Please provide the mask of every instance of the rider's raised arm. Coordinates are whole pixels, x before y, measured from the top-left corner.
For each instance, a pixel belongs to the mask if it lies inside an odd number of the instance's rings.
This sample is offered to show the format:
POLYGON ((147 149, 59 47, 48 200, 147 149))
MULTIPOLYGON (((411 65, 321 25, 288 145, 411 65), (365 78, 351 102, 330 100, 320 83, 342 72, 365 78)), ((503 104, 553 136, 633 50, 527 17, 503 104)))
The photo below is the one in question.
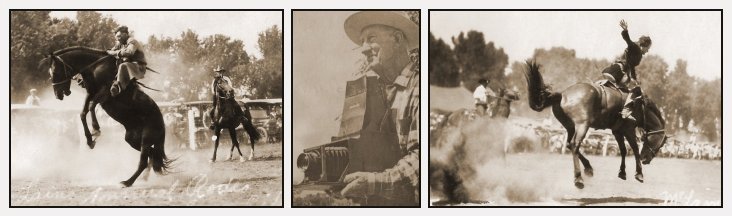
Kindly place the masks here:
POLYGON ((627 29, 626 29, 622 31, 621 34, 624 40, 629 47, 635 45, 635 43, 630 39, 629 34, 627 29))

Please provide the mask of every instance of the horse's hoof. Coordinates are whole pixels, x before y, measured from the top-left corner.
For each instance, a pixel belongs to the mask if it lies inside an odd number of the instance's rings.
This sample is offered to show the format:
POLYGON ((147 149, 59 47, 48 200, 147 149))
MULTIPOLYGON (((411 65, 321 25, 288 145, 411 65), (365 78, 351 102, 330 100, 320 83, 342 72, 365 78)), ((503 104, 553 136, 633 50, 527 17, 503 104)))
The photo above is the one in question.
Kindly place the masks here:
POLYGON ((209 162, 210 163, 212 164, 216 162, 215 161, 214 159, 210 159, 209 162))
POLYGON ((626 180, 626 173, 624 171, 620 171, 622 172, 619 172, 618 177, 623 180, 626 180))
POLYGON ((93 140, 87 140, 87 145, 88 145, 90 149, 94 149, 96 142, 93 140))
POLYGON ((579 178, 575 178, 575 186, 579 189, 583 189, 584 187, 583 179, 580 176, 579 178))
POLYGON ((593 177, 594 173, 593 169, 591 168, 588 169, 587 167, 585 170, 584 168, 584 174, 589 177, 593 177))
POLYGON ((636 180, 642 183, 644 183, 644 179, 643 174, 636 174, 635 177, 636 180))
POLYGON ((575 186, 579 189, 583 189, 584 187, 584 186, 583 182, 575 182, 575 186))
POLYGON ((126 181, 122 181, 121 180, 120 185, 122 188, 126 188, 131 186, 131 183, 129 183, 126 181))
POLYGON ((240 157, 239 161, 243 163, 244 162, 247 160, 243 157, 240 157))

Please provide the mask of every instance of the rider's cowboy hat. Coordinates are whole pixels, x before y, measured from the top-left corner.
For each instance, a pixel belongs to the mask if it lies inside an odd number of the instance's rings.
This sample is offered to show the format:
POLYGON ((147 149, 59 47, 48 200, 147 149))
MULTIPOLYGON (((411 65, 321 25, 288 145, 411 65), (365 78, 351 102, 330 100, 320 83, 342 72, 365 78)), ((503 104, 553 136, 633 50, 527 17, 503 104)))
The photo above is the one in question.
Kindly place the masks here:
POLYGON ((419 47, 419 26, 412 21, 401 12, 391 11, 362 11, 353 14, 347 18, 344 24, 344 28, 347 35, 355 44, 362 45, 363 43, 361 36, 362 30, 367 27, 373 25, 383 25, 392 27, 402 31, 406 37, 408 42, 408 47, 410 50, 419 47))
POLYGON ((113 33, 121 32, 125 33, 129 33, 128 28, 129 27, 122 25, 124 26, 119 26, 119 27, 115 29, 113 33))
POLYGON ((212 71, 217 72, 226 72, 226 69, 222 68, 224 67, 218 66, 212 71))

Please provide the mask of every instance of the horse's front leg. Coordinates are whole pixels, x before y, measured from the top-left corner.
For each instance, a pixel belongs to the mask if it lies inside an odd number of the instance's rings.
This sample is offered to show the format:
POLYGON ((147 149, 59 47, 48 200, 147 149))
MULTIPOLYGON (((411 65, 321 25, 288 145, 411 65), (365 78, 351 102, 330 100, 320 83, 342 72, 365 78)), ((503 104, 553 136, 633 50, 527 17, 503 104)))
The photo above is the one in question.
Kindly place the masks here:
POLYGON ((221 131, 221 128, 217 125, 215 123, 214 128, 215 137, 214 144, 214 150, 213 155, 210 161, 212 163, 214 163, 216 161, 217 149, 218 148, 221 131))
POLYGON ((638 144, 637 144, 635 135, 634 133, 628 137, 628 141, 633 152, 635 158, 636 168, 636 172, 635 179, 643 184, 644 180, 643 174, 642 172, 642 168, 639 151, 638 144))
POLYGON ((619 179, 626 180, 626 175, 625 168, 626 170, 625 159, 627 154, 627 150, 625 144, 625 139, 622 133, 613 131, 613 135, 615 136, 621 156, 621 162, 620 169, 618 175, 619 179))
POLYGON ((91 134, 94 142, 100 135, 101 131, 100 132, 100 127, 97 119, 96 112, 96 107, 98 104, 98 102, 91 100, 90 102, 89 109, 91 113, 92 122, 92 126, 93 132, 92 130, 91 134))
POLYGON ((80 117, 84 131, 85 136, 87 141, 87 144, 92 150, 95 146, 95 142, 92 138, 92 135, 89 130, 87 121, 86 117, 88 112, 89 112, 90 102, 92 98, 92 95, 87 95, 85 99, 83 108, 81 114, 80 112, 80 117))

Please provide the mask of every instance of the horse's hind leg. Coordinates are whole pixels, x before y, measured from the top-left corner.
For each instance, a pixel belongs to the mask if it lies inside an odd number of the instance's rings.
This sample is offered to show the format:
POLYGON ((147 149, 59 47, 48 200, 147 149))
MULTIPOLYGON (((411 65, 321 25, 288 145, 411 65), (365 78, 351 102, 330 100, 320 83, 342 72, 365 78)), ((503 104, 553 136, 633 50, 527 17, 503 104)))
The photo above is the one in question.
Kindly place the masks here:
POLYGON ((148 165, 147 167, 142 174, 142 179, 145 181, 147 181, 149 177, 150 172, 152 168, 152 159, 149 158, 148 161, 148 165))
POLYGON ((250 137, 250 154, 248 158, 249 161, 253 160, 254 156, 254 147, 256 140, 250 137))
POLYGON ((152 147, 148 144, 143 143, 140 150, 140 160, 136 171, 135 172, 128 180, 120 182, 121 183, 123 187, 129 187, 132 185, 142 172, 144 170, 149 167, 148 166, 148 160, 151 149, 152 151, 152 147))
POLYGON ((244 162, 245 160, 240 150, 240 143, 239 143, 237 138, 236 129, 232 127, 233 128, 229 128, 230 138, 231 136, 232 142, 232 147, 230 153, 230 159, 233 158, 233 151, 236 146, 236 148, 240 157, 240 162, 244 162))
POLYGON ((574 171, 575 181, 575 186, 580 189, 584 188, 584 185, 580 169, 580 161, 579 157, 580 153, 580 148, 581 144, 584 139, 587 132, 589 128, 586 124, 575 124, 575 131, 576 133, 572 142, 572 148, 574 171))
POLYGON ((619 132, 613 131, 613 135, 615 136, 621 156, 621 162, 620 169, 618 175, 619 179, 626 180, 626 175, 625 168, 626 170, 625 160, 627 153, 627 149, 626 149, 624 136, 619 132))

